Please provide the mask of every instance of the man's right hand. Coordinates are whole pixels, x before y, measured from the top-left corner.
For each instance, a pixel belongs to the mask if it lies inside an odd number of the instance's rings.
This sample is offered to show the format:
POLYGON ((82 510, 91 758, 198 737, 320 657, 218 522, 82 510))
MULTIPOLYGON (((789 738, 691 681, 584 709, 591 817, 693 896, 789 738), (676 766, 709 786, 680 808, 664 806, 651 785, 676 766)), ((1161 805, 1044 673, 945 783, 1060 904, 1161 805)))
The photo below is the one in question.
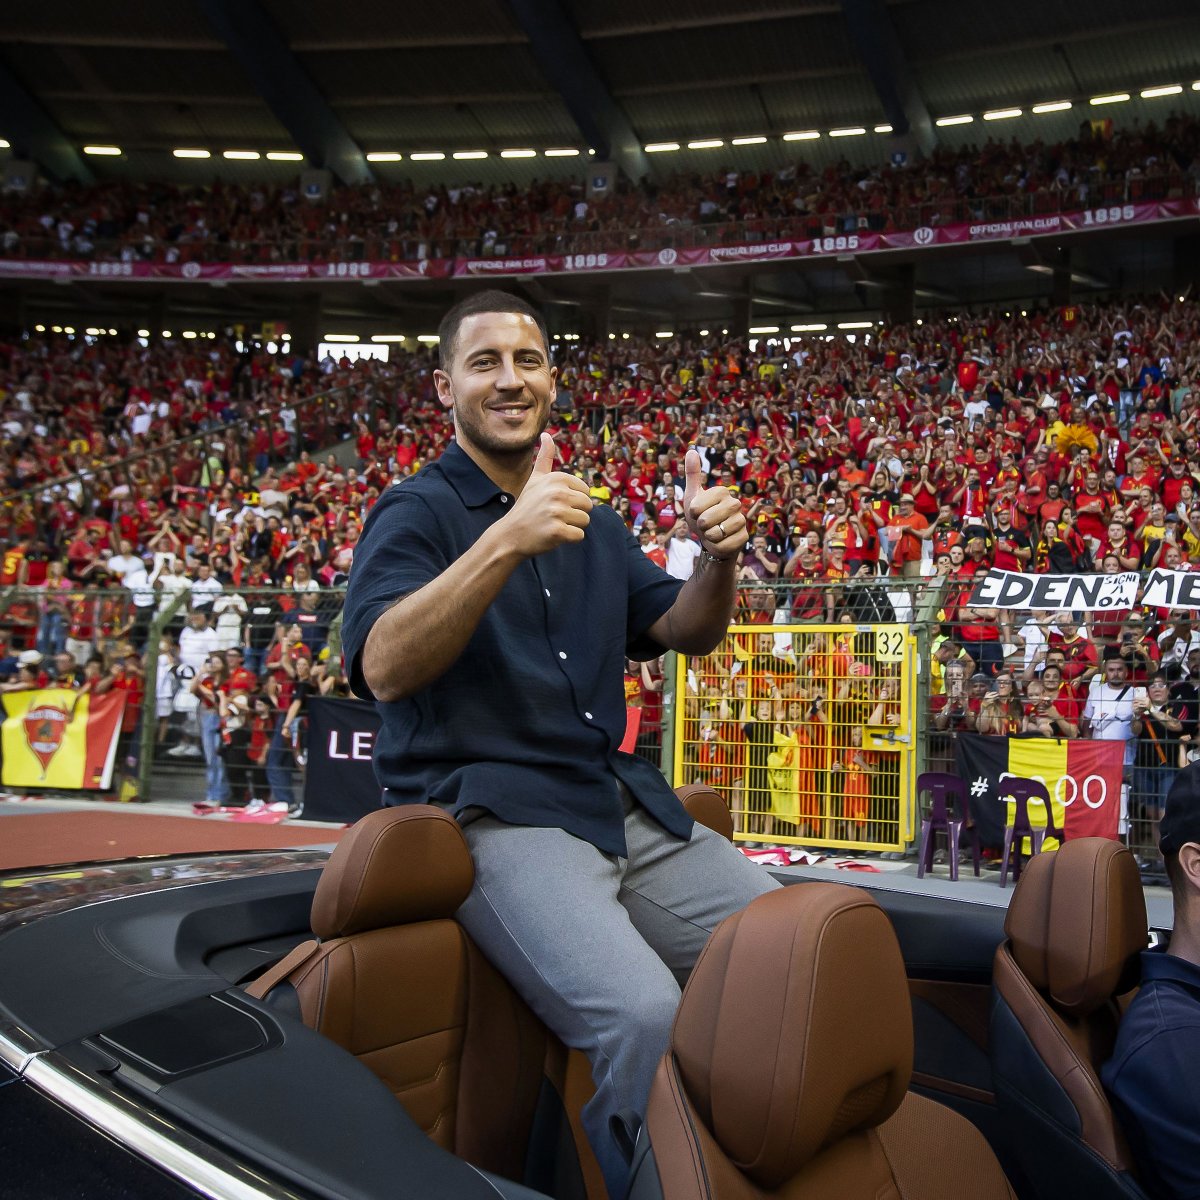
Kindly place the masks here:
POLYGON ((593 505, 586 483, 576 477, 553 470, 556 453, 554 442, 549 433, 542 433, 541 442, 531 475, 510 513, 500 526, 515 550, 527 558, 539 555, 559 545, 583 541, 593 505))

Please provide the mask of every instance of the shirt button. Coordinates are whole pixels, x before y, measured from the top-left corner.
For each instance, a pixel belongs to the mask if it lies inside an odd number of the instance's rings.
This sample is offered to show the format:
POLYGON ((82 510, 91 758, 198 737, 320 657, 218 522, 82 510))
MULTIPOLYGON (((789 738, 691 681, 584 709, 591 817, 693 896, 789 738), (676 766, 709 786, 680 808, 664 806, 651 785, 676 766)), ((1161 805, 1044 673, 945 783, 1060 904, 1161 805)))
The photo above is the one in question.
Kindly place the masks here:
POLYGON ((502 494, 500 498, 502 504, 508 504, 510 497, 506 494, 502 494))
POLYGON ((567 659, 567 653, 559 650, 559 655, 560 659, 565 660, 567 659))
POLYGON ((584 715, 586 719, 591 720, 593 719, 593 714, 590 712, 585 712, 584 715))
POLYGON ((549 598, 551 594, 549 589, 545 589, 544 591, 547 598, 549 598))

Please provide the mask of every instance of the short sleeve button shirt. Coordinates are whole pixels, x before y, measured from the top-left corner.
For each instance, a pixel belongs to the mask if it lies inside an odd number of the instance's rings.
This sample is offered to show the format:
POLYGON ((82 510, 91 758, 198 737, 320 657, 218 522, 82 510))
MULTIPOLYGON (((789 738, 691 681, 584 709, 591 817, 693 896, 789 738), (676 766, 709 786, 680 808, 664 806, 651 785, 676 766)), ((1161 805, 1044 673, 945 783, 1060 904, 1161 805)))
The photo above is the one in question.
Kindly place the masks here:
MULTIPOLYGON (((618 751, 625 732, 624 657, 651 658, 663 651, 645 633, 672 605, 682 585, 648 560, 613 509, 596 505, 584 539, 521 562, 485 614, 458 660, 435 683, 409 698, 378 704, 382 725, 375 753, 376 774, 393 803, 436 802, 454 812, 476 805, 513 824, 558 827, 614 855, 626 854, 618 780, 669 833, 688 838, 693 824, 665 780, 650 762, 618 751)), ((515 498, 494 484, 456 443, 435 462, 384 494, 372 510, 359 541, 345 605, 343 649, 351 685, 358 695, 371 696, 362 673, 362 651, 373 624, 393 603, 435 579, 510 511, 515 498)))

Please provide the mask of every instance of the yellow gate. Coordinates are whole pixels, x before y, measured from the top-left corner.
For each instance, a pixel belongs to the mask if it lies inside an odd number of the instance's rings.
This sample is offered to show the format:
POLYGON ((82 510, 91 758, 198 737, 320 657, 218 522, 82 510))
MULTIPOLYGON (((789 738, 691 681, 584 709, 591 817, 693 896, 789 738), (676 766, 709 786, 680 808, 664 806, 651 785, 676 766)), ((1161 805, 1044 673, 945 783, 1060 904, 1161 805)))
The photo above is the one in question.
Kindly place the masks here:
POLYGON ((737 841, 896 852, 914 839, 915 768, 918 658, 915 637, 907 624, 842 625, 734 625, 718 650, 700 659, 678 656, 674 692, 674 783, 706 782, 722 794, 733 812, 737 841))

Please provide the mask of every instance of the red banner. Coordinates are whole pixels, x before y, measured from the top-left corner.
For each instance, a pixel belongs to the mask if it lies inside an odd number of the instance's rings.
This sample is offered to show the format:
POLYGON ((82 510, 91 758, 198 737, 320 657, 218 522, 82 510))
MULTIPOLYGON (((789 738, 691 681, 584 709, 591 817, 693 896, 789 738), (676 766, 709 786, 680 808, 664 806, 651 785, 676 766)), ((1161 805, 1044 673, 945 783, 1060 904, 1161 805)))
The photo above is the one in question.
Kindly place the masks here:
POLYGON ((708 247, 478 258, 432 259, 410 262, 372 261, 244 264, 184 262, 178 263, 48 261, 32 259, 0 259, 0 277, 59 279, 83 278, 140 281, 310 282, 324 280, 369 280, 503 276, 618 271, 806 258, 847 253, 860 254, 1033 237, 1174 220, 1200 215, 1200 199, 1112 205, 1068 213, 924 226, 908 231, 837 234, 802 240, 783 240, 708 247))

